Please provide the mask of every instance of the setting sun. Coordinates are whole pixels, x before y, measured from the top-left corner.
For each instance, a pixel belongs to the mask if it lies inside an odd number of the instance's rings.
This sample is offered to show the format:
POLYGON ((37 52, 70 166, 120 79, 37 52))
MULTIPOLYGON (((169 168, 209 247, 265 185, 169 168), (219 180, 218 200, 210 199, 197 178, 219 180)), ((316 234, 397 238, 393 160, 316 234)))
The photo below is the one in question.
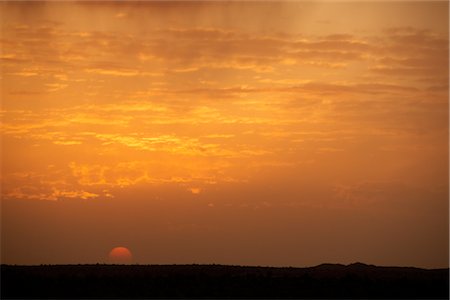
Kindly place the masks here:
POLYGON ((109 256, 109 261, 110 263, 119 264, 128 264, 132 262, 133 258, 131 253, 130 250, 124 247, 114 247, 110 252, 108 258, 109 256))

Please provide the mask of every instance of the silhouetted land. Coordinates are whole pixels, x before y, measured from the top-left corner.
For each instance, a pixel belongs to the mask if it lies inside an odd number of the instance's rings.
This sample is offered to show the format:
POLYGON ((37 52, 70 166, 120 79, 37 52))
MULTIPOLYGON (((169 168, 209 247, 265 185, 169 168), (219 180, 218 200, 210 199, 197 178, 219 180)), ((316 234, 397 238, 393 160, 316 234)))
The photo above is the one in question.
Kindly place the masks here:
POLYGON ((1 298, 167 298, 329 298, 400 298, 449 299, 449 269, 427 269, 396 267, 379 267, 357 263, 352 265, 325 264, 309 268, 281 268, 214 265, 57 265, 23 266, 1 265, 1 298))

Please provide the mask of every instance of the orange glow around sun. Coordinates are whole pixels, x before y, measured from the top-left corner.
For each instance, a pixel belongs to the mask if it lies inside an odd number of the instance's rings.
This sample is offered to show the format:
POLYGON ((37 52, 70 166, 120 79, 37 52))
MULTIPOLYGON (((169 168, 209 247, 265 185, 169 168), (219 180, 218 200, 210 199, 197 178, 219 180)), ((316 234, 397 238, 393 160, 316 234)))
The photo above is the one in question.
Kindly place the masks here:
POLYGON ((128 264, 132 262, 133 258, 131 253, 129 249, 124 247, 114 247, 110 252, 108 258, 109 256, 109 261, 110 263, 119 264, 128 264))

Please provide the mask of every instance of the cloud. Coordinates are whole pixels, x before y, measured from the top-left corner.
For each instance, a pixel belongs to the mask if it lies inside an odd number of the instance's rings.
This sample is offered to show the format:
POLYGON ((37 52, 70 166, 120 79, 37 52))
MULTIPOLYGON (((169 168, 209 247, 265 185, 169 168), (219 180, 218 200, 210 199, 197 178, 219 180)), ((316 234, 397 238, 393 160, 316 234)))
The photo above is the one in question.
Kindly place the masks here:
MULTIPOLYGON (((279 31, 242 24, 232 26, 223 20, 212 22, 201 19, 166 19, 152 14, 153 18, 143 18, 140 10, 127 6, 85 6, 76 4, 72 8, 90 11, 98 17, 72 22, 49 22, 36 18, 4 22, 1 59, 3 63, 4 95, 1 136, 6 138, 8 154, 23 148, 35 154, 34 159, 53 163, 69 174, 63 177, 66 184, 57 187, 68 195, 83 195, 81 191, 103 196, 103 192, 89 189, 139 186, 143 184, 155 185, 170 182, 185 184, 183 190, 215 182, 244 181, 260 175, 256 170, 288 169, 300 166, 307 169, 314 164, 326 169, 328 158, 359 157, 361 152, 377 153, 374 149, 390 149, 390 158, 423 141, 425 135, 434 137, 429 152, 437 151, 446 134, 448 119, 448 37, 434 30, 411 27, 357 31, 332 28, 325 30, 293 30, 284 24, 279 31), (38 156, 45 149, 58 155, 43 159, 38 156), (393 138, 401 140, 402 146, 393 147, 393 138), (171 162, 165 167, 161 161, 171 162)), ((35 191, 36 195, 51 197, 50 178, 62 176, 53 173, 45 180, 29 177, 27 186, 43 184, 47 192, 35 191)), ((172 10, 182 4, 143 4, 140 8, 155 5, 157 11, 172 10)), ((44 172, 36 163, 29 170, 44 172)), ((217 5, 203 3, 200 7, 217 5)))
POLYGON ((190 187, 192 188, 188 188, 188 189, 192 194, 197 195, 201 193, 202 192, 201 188, 195 187, 190 187))
POLYGON ((446 205, 446 196, 445 187, 436 189, 423 184, 413 186, 406 182, 398 181, 365 181, 350 185, 335 185, 334 190, 336 198, 342 205, 349 205, 355 207, 364 207, 368 209, 372 209, 383 210, 385 213, 391 211, 400 211, 405 214, 414 214, 418 213, 418 207, 426 214, 438 210, 446 205))

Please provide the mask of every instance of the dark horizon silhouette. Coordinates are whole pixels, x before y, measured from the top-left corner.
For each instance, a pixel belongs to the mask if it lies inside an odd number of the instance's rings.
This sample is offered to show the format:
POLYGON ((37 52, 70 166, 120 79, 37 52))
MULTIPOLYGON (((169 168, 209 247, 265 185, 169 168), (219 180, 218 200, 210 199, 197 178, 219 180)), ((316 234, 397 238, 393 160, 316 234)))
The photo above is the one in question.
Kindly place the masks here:
POLYGON ((33 266, 1 265, 2 298, 58 298, 62 299, 73 298, 328 298, 332 298, 447 299, 449 295, 449 269, 424 269, 412 267, 383 267, 358 263, 353 263, 348 265, 325 263, 317 266, 301 268, 287 267, 271 267, 191 264, 192 265, 131 265, 121 264, 61 265, 45 265, 33 266))

